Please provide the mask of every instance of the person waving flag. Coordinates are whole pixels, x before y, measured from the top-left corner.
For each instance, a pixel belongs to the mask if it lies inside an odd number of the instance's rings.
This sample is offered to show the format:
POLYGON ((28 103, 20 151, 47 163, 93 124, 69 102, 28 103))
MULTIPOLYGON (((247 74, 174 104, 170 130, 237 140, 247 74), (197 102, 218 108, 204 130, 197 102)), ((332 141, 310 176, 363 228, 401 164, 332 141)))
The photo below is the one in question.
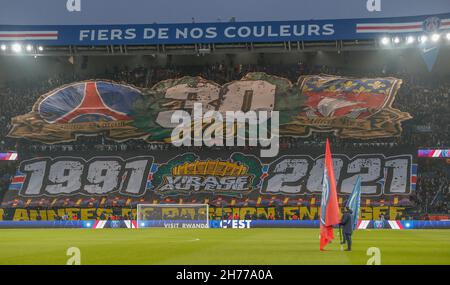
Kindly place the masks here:
POLYGON ((335 179, 332 160, 329 141, 327 138, 326 145, 325 158, 323 180, 322 196, 321 200, 320 221, 320 250, 323 251, 326 245, 334 239, 333 226, 340 223, 340 213, 337 196, 335 179))

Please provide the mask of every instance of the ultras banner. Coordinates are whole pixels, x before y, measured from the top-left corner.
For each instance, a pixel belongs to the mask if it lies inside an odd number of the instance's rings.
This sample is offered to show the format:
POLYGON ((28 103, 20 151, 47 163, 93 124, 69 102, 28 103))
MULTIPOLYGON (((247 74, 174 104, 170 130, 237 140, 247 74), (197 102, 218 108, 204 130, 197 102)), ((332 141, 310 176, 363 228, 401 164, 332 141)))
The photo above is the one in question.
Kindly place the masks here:
MULTIPOLYGON (((279 111, 280 136, 308 137, 314 132, 334 132, 338 137, 364 139, 399 136, 401 132, 401 122, 410 118, 409 114, 391 107, 402 81, 395 78, 353 78, 328 75, 312 75, 300 77, 297 82, 291 82, 287 79, 262 73, 249 73, 240 80, 227 83, 222 86, 212 81, 190 76, 162 81, 150 88, 138 88, 128 85, 102 80, 91 80, 69 84, 44 94, 38 99, 30 113, 13 118, 9 137, 30 139, 48 143, 56 143, 74 141, 81 135, 103 134, 108 138, 118 141, 133 139, 143 139, 148 141, 171 142, 172 131, 178 126, 171 121, 174 111, 183 110, 192 113, 195 103, 201 103, 203 112, 214 110, 224 115, 227 111, 279 111)), ((214 123, 202 121, 203 131, 213 131, 214 123)))
MULTIPOLYGON (((169 9, 167 0, 163 1, 165 9, 158 13, 156 1, 140 1, 139 8, 130 4, 125 7, 116 8, 122 18, 125 14, 133 19, 124 23, 120 20, 107 19, 103 17, 113 17, 109 10, 115 7, 108 0, 108 13, 104 13, 104 7, 100 6, 89 10, 83 5, 82 11, 64 11, 60 13, 47 12, 46 18, 32 12, 37 11, 54 11, 53 3, 49 9, 44 8, 41 0, 26 4, 20 3, 20 8, 15 7, 15 11, 3 7, 9 2, 13 5, 16 1, 3 1, 0 13, 0 43, 4 44, 25 41, 29 44, 50 46, 85 45, 149 45, 209 43, 324 41, 347 40, 376 39, 387 34, 394 34, 403 36, 437 32, 446 33, 450 27, 450 18, 448 0, 430 0, 425 2, 420 0, 386 1, 377 11, 373 10, 375 1, 346 0, 344 4, 329 0, 321 0, 306 4, 304 1, 289 0, 287 6, 280 0, 274 10, 273 1, 268 0, 251 2, 233 0, 234 6, 228 1, 218 9, 214 2, 204 0, 191 3, 179 0, 182 4, 174 4, 169 9), (354 18, 356 13, 366 10, 365 18, 354 18), (184 13, 168 13, 165 10, 174 8, 184 13), (216 10, 210 13, 204 13, 208 6, 216 10), (29 24, 35 22, 50 22, 59 24, 29 24), (109 24, 87 24, 88 22, 105 22, 109 24), (354 5, 349 4, 349 1, 358 2, 356 10, 354 5), (33 10, 31 3, 35 3, 40 7, 33 10), (89 16, 95 18, 86 21, 81 19, 89 16), (388 5, 394 5, 398 8, 387 9, 388 5), (151 8, 142 8, 145 2, 151 8), (404 14, 409 17, 391 17, 404 14), (323 18, 316 18, 325 14, 330 16, 323 18), (33 14, 28 17, 23 15, 27 12, 33 14), (138 13, 130 12, 133 7, 138 13), (23 17, 29 25, 24 25, 23 17), (179 14, 184 16, 175 20, 179 14), (206 18, 198 14, 207 14, 206 18), (60 17, 59 21, 53 17, 60 17), (14 17, 14 11, 18 16, 14 17), (313 10, 317 12, 307 12, 313 10)), ((60 3, 59 8, 66 8, 65 1, 51 1, 60 3)), ((83 1, 89 3, 94 2, 98 5, 97 1, 83 1)))
MULTIPOLYGON (((316 204, 321 193, 323 173, 324 157, 316 147, 315 151, 283 151, 275 158, 260 159, 254 153, 211 151, 176 153, 171 151, 155 153, 129 153, 117 155, 104 155, 100 153, 86 153, 81 156, 55 155, 47 156, 32 155, 30 159, 23 158, 13 182, 4 197, 3 207, 77 207, 132 206, 138 203, 208 203, 215 206, 280 205, 303 205, 316 204)), ((341 200, 346 198, 351 192, 357 177, 361 177, 362 204, 400 204, 408 200, 408 196, 415 188, 416 169, 411 152, 400 150, 386 153, 369 152, 341 153, 337 152, 333 156, 337 190, 341 200)))

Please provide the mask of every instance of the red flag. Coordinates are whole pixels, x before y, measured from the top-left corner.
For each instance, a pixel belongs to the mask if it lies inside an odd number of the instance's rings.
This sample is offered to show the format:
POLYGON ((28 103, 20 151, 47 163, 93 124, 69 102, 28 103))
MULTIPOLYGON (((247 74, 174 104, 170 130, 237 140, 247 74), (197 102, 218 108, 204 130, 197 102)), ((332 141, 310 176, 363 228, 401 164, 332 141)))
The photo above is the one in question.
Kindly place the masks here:
POLYGON ((321 204, 320 225, 320 250, 324 250, 324 248, 330 241, 334 239, 333 226, 340 223, 340 213, 337 196, 335 179, 332 160, 329 142, 327 138, 326 145, 325 160, 324 167, 323 184, 321 204))

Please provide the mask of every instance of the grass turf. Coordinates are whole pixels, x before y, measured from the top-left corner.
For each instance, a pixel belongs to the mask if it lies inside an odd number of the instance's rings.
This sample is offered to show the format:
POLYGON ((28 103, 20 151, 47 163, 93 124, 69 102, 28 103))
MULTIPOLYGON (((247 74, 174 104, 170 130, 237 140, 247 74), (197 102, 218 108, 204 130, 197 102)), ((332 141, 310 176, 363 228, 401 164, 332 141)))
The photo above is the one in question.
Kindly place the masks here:
POLYGON ((252 264, 366 264, 370 256, 365 254, 369 247, 378 247, 381 252, 381 264, 450 264, 450 230, 358 230, 353 234, 354 244, 352 252, 341 252, 338 235, 333 243, 327 246, 328 252, 319 252, 319 229, 159 229, 40 229, 0 229, 0 264, 65 264, 69 258, 65 251, 70 247, 78 247, 81 251, 81 264, 228 264, 233 265, 252 264))

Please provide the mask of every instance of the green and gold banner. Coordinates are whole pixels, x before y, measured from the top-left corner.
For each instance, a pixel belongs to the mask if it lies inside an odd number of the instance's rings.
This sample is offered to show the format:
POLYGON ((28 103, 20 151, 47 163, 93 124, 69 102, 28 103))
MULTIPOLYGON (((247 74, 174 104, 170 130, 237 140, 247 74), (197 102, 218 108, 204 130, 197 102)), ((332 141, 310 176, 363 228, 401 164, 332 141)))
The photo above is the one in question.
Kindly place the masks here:
MULTIPOLYGON (((391 107, 402 80, 394 78, 354 78, 329 75, 316 75, 302 76, 294 83, 286 79, 264 73, 249 73, 240 80, 227 83, 222 86, 212 81, 197 77, 186 76, 181 78, 162 81, 150 88, 139 88, 129 85, 103 80, 90 80, 68 84, 42 95, 35 104, 31 112, 13 118, 9 137, 30 139, 52 144, 77 140, 77 136, 99 134, 113 140, 122 141, 130 139, 141 139, 149 141, 170 142, 172 130, 176 127, 171 121, 173 113, 178 110, 184 110, 192 114, 194 103, 200 103, 204 112, 213 110, 224 114, 228 111, 279 111, 280 129, 280 136, 308 137, 315 132, 333 132, 337 137, 366 139, 399 136, 401 132, 401 122, 412 117, 407 113, 391 107)), ((208 123, 202 123, 203 130, 209 127, 208 123)))

